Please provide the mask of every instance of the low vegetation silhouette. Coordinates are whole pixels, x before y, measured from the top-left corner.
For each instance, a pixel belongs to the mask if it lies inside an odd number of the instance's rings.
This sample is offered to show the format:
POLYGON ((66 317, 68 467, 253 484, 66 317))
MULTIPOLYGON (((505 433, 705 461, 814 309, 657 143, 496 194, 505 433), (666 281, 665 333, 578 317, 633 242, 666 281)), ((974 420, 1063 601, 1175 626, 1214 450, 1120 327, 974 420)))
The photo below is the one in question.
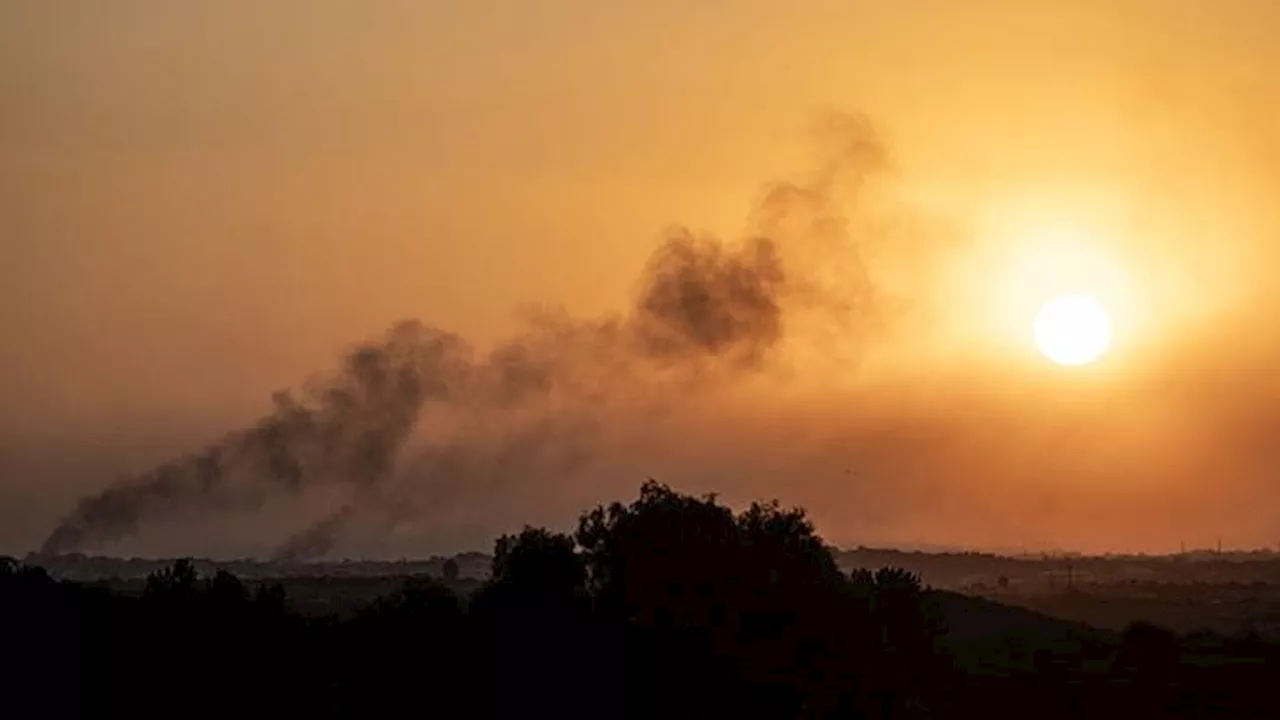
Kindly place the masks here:
POLYGON ((0 612, 8 669, 7 717, 117 716, 216 717, 279 715, 293 717, 786 718, 1275 717, 1270 687, 1280 671, 1280 645, 1258 636, 1181 635, 1145 622, 1118 633, 1052 618, 990 599, 928 589, 915 572, 892 567, 844 572, 803 511, 759 502, 737 513, 712 496, 693 497, 649 481, 630 504, 616 503, 586 511, 572 534, 533 527, 497 540, 487 580, 462 578, 458 561, 445 562, 438 575, 412 575, 384 594, 350 611, 306 614, 280 584, 221 571, 203 574, 187 559, 151 573, 135 593, 56 578, 40 566, 7 559, 0 565, 0 612))

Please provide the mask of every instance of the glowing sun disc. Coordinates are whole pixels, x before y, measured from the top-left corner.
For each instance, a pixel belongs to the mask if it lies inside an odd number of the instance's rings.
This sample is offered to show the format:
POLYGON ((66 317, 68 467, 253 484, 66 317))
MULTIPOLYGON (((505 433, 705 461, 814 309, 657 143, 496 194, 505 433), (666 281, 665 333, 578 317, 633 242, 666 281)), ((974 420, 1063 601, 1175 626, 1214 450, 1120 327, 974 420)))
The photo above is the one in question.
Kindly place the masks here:
POLYGON ((1034 324, 1034 333, 1036 345, 1042 354, 1055 363, 1065 366, 1077 366, 1091 363, 1099 359, 1109 348, 1111 341, 1111 322, 1108 312, 1096 299, 1087 295, 1072 294, 1055 297, 1045 304, 1036 317, 1034 324))

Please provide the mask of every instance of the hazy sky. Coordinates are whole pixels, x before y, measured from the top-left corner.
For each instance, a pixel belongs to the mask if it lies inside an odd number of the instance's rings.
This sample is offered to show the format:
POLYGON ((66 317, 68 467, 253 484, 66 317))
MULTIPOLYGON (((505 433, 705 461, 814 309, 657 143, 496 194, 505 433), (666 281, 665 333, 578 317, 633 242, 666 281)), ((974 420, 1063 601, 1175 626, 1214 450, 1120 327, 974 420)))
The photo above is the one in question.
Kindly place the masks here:
POLYGON ((673 224, 731 239, 750 231, 766 183, 806 173, 823 160, 811 125, 831 110, 865 114, 888 149, 889 162, 848 206, 846 228, 878 288, 901 302, 881 336, 846 338, 826 358, 799 351, 779 377, 678 413, 576 479, 547 483, 557 502, 509 507, 491 499, 464 507, 442 546, 479 545, 517 521, 564 523, 587 504, 622 494, 657 472, 679 486, 810 504, 826 536, 838 542, 928 542, 990 547, 1061 546, 1098 550, 1280 542, 1280 476, 1272 443, 1280 424, 1280 336, 1274 325, 1280 196, 1280 9, 1272 2, 844 0, 453 1, 223 0, 217 2, 0 0, 0 552, 35 547, 78 497, 251 421, 268 409, 271 393, 334 367, 342 351, 407 317, 457 331, 483 348, 519 327, 518 309, 532 303, 591 318, 626 307, 648 254, 673 224), (1070 373, 1033 357, 1028 316, 1055 282, 1082 283, 1113 311, 1117 344, 1104 364, 1070 373))

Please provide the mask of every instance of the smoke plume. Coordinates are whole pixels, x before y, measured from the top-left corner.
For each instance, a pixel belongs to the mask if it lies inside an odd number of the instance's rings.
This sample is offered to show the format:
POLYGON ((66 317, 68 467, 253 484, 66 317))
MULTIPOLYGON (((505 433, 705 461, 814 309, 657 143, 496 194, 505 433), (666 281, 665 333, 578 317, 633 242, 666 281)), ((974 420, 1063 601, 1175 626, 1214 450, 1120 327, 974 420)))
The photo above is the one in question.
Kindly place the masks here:
POLYGON ((198 453, 182 457, 83 499, 43 543, 43 554, 100 549, 140 533, 149 524, 205 514, 246 512, 279 497, 300 497, 318 489, 336 489, 345 500, 308 527, 277 544, 277 558, 306 558, 327 555, 362 521, 389 532, 399 525, 428 522, 439 503, 468 489, 479 493, 528 478, 574 473, 594 451, 603 416, 612 405, 624 404, 634 413, 685 400, 703 390, 767 368, 793 321, 816 309, 825 322, 841 320, 854 309, 848 289, 864 304, 871 291, 853 248, 831 246, 848 233, 829 196, 842 172, 857 180, 879 164, 882 151, 864 123, 849 119, 824 125, 825 135, 841 140, 807 182, 776 184, 766 193, 750 236, 734 243, 675 230, 662 242, 642 271, 631 310, 614 317, 585 321, 546 311, 531 318, 521 334, 480 355, 460 336, 416 322, 400 322, 379 339, 351 349, 335 374, 309 383, 300 394, 278 393, 273 411, 249 428, 229 434, 198 453), (818 269, 840 274, 835 284, 818 269))

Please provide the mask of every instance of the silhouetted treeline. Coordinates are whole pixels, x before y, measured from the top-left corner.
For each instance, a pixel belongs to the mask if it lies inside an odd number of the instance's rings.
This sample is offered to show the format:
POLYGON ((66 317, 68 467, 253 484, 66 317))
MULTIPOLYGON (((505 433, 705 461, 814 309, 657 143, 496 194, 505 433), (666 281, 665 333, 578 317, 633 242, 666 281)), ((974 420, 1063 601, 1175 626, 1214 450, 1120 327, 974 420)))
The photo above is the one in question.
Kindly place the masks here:
MULTIPOLYGON (((482 579, 488 577, 492 559, 490 554, 478 552, 466 552, 450 558, 438 556, 423 560, 356 560, 292 562, 288 561, 251 559, 221 560, 193 558, 192 563, 199 573, 211 575, 222 569, 233 573, 247 581, 266 579, 277 580, 320 577, 341 578, 380 578, 428 574, 443 575, 450 562, 462 577, 482 579)), ((141 579, 171 564, 172 560, 145 558, 126 558, 87 555, 76 553, 49 555, 32 553, 23 562, 43 567, 58 578, 89 582, 111 579, 122 580, 141 579)))
MULTIPOLYGON (((6 662, 6 717, 130 716, 201 717, 368 717, 389 714, 430 717, 667 718, 843 718, 1268 717, 1276 706, 1269 694, 1280 667, 1278 648, 1257 638, 1181 637, 1152 625, 1135 625, 1119 638, 982 600, 925 590, 916 574, 892 568, 844 573, 802 512, 762 503, 736 514, 711 498, 694 498, 649 482, 636 501, 586 512, 572 535, 531 528, 497 541, 489 581, 465 597, 435 578, 414 578, 350 616, 309 617, 299 613, 279 585, 247 584, 226 571, 203 577, 185 560, 151 574, 139 596, 53 579, 43 570, 7 560, 0 568, 0 606, 6 662)), ((457 567, 442 567, 442 574, 456 581, 457 567)))

